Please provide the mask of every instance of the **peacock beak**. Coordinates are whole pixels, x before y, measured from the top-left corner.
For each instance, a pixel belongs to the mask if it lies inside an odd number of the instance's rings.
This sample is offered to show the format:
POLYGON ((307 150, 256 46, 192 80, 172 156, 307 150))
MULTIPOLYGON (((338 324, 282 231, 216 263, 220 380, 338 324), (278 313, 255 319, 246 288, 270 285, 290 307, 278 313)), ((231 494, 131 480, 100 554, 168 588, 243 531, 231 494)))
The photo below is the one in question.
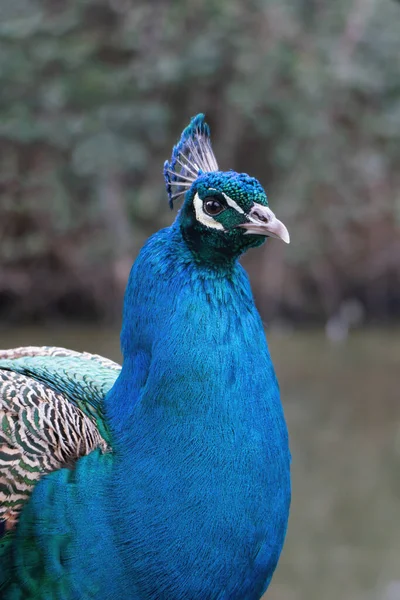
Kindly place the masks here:
POLYGON ((271 209, 255 202, 250 211, 247 215, 248 221, 238 226, 247 230, 245 234, 262 235, 280 239, 286 243, 290 243, 290 235, 285 225, 278 219, 275 216, 271 209))

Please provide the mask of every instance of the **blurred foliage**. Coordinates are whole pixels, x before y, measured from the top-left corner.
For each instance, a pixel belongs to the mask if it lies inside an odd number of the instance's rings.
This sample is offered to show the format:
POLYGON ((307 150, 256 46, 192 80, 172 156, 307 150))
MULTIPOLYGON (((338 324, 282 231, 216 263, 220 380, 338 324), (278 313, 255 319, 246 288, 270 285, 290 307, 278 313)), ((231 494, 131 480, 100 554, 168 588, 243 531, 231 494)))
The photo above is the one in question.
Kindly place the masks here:
POLYGON ((325 319, 337 313, 343 301, 356 298, 373 319, 400 315, 400 151, 400 6, 392 0, 295 0, 198 0, 166 2, 159 0, 1 0, 0 11, 0 312, 6 319, 67 317, 106 318, 120 313, 120 297, 132 259, 148 234, 171 221, 162 180, 162 166, 183 126, 194 113, 205 112, 212 128, 215 149, 221 168, 233 168, 257 176, 268 190, 271 205, 292 232, 292 245, 287 249, 273 242, 246 260, 264 316, 303 319, 325 319))

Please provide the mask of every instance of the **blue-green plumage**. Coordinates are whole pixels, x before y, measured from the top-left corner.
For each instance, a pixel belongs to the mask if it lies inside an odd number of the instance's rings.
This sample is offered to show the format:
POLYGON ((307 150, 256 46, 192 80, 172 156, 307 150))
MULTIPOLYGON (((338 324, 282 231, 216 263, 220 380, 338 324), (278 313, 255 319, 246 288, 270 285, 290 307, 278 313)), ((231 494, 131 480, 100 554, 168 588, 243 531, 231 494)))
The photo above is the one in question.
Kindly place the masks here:
MULTIPOLYGON (((124 358, 122 370, 101 405, 110 452, 98 449, 77 460, 75 470, 59 469, 40 479, 23 510, 13 538, 0 549, 2 599, 32 598, 164 600, 258 600, 270 582, 284 541, 290 501, 290 458, 286 427, 279 396, 279 390, 260 319, 253 300, 247 276, 236 258, 249 247, 260 244, 267 234, 285 238, 288 233, 267 206, 266 196, 258 182, 247 176, 217 171, 215 158, 210 158, 209 133, 201 116, 184 133, 167 169, 167 187, 174 181, 187 182, 184 204, 173 226, 156 233, 143 248, 132 269, 125 297, 121 344, 124 358), (175 174, 178 158, 183 164, 185 152, 190 168, 175 174)), ((52 371, 46 382, 55 385, 54 364, 48 356, 52 371)), ((35 358, 31 358, 30 375, 35 375, 35 358)), ((61 383, 63 394, 71 386, 61 383)), ((68 402, 80 402, 76 395, 68 402)))

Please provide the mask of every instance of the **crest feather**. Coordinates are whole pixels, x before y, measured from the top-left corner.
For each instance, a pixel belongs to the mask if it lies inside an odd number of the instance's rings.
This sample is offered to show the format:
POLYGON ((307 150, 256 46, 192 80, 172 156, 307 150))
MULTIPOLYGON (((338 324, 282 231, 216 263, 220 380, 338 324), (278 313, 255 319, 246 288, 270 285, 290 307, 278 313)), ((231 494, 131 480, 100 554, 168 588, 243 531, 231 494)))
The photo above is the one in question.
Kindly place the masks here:
POLYGON ((207 172, 218 171, 218 165, 211 146, 210 135, 210 129, 205 120, 205 115, 201 113, 192 118, 190 123, 184 130, 178 143, 173 149, 171 160, 164 163, 164 174, 170 207, 173 208, 173 201, 180 196, 184 195, 191 186, 194 181, 203 173, 207 172))

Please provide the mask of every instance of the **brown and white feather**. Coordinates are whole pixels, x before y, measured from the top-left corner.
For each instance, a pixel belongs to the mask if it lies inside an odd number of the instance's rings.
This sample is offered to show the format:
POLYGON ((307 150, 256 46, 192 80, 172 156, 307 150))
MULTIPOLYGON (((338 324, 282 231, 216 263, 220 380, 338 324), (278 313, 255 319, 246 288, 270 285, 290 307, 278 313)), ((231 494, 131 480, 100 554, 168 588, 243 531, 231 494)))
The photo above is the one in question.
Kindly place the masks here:
MULTIPOLYGON (((0 522, 5 520, 5 529, 11 529, 17 521, 19 512, 37 482, 43 475, 64 467, 73 468, 75 461, 97 448, 105 452, 109 450, 107 443, 99 432, 96 422, 70 401, 65 394, 57 392, 46 384, 33 378, 10 370, 0 369, 0 522)), ((44 347, 24 347, 0 352, 0 359, 14 359, 30 356, 76 356, 84 360, 95 360, 107 369, 119 370, 121 366, 101 356, 75 352, 60 348, 44 347)))

